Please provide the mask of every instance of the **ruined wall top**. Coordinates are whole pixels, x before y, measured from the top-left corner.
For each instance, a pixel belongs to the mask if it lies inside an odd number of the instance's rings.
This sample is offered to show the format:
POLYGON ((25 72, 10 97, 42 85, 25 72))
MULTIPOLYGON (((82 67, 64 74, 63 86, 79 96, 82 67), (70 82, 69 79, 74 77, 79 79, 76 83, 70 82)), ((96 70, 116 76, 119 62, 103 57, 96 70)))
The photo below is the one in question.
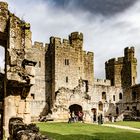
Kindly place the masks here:
POLYGON ((42 42, 35 41, 32 47, 32 48, 36 48, 37 50, 44 51, 45 52, 48 48, 49 44, 45 43, 45 44, 42 42))
POLYGON ((5 2, 0 2, 0 32, 4 33, 6 29, 6 26, 9 15, 8 14, 8 4, 5 2))
POLYGON ((0 9, 3 9, 8 10, 8 3, 6 2, 2 2, 1 0, 0 5, 0 9))

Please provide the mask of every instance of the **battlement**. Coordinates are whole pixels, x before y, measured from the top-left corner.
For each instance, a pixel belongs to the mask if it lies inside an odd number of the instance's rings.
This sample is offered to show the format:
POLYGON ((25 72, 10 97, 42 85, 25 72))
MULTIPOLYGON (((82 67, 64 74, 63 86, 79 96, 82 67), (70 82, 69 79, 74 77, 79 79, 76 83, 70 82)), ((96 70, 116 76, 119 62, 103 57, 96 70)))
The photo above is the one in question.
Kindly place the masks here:
POLYGON ((69 35, 69 39, 62 39, 58 37, 52 37, 54 36, 50 37, 50 44, 52 44, 57 47, 68 47, 66 46, 70 47, 71 46, 75 48, 78 46, 79 48, 79 46, 82 47, 81 43, 80 45, 76 42, 74 41, 81 40, 79 41, 83 42, 83 34, 82 33, 74 32, 69 35), (74 44, 76 45, 71 45, 74 44))
POLYGON ((44 42, 39 42, 35 41, 33 47, 39 49, 40 50, 44 50, 45 48, 44 44, 42 43, 44 42))
POLYGON ((64 47, 70 46, 69 40, 67 39, 62 39, 58 37, 50 37, 50 44, 52 44, 57 47, 63 47, 66 46, 64 47))
POLYGON ((87 57, 85 56, 92 58, 93 58, 94 54, 93 52, 87 51, 82 51, 84 56, 87 57))
POLYGON ((114 58, 108 60, 108 62, 107 60, 105 64, 108 65, 113 65, 122 64, 124 61, 124 57, 117 57, 119 58, 114 58))
POLYGON ((68 39, 63 39, 63 43, 66 44, 70 45, 68 44, 70 44, 68 39))
POLYGON ((105 62, 106 66, 108 64, 115 64, 116 60, 116 58, 112 58, 105 62))
POLYGON ((74 32, 69 35, 69 39, 70 41, 79 39, 80 40, 82 41, 83 39, 83 34, 78 32, 74 32))
POLYGON ((131 52, 134 53, 135 52, 135 48, 133 47, 126 47, 124 50, 125 55, 126 54, 131 52))
POLYGON ((111 81, 110 80, 102 79, 94 79, 94 84, 97 85, 110 86, 111 86, 111 81))
POLYGON ((92 52, 88 51, 87 54, 89 56, 93 56, 95 54, 92 52))

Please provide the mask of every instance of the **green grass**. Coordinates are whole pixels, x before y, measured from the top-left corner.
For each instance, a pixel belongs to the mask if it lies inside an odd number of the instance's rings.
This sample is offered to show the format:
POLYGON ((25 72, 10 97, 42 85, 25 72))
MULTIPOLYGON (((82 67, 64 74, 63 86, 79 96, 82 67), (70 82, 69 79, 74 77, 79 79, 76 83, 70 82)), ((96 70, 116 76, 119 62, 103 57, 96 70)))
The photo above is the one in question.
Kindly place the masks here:
POLYGON ((139 128, 140 130, 140 122, 132 121, 119 121, 121 122, 108 123, 111 124, 125 126, 127 126, 135 128, 139 128))
POLYGON ((45 134, 52 138, 56 140, 140 140, 140 132, 133 131, 121 129, 114 128, 102 126, 95 125, 91 124, 75 123, 70 124, 66 123, 50 123, 46 122, 48 123, 39 123, 37 124, 39 127, 42 134, 45 134))

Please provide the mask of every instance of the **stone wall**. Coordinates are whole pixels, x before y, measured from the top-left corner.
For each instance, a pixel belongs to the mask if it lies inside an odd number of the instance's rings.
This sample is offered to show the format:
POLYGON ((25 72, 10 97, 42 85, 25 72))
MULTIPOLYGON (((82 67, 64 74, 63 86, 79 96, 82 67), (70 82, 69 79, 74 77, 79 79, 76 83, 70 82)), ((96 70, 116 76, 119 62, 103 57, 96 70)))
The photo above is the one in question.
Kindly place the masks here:
POLYGON ((46 115, 48 111, 48 106, 47 102, 48 98, 46 94, 46 73, 45 75, 46 69, 45 71, 46 65, 46 61, 45 57, 46 49, 44 45, 43 47, 43 43, 39 42, 35 42, 31 49, 26 49, 26 53, 29 58, 38 63, 36 64, 35 69, 35 82, 33 86, 31 88, 30 92, 31 104, 30 102, 31 107, 31 111, 32 119, 36 119, 39 118, 40 115, 46 115))
POLYGON ((114 116, 117 116, 116 111, 116 107, 117 109, 116 103, 120 102, 123 100, 119 98, 119 94, 121 93, 123 97, 123 93, 121 88, 117 88, 112 86, 102 85, 95 85, 91 87, 92 91, 91 91, 87 93, 84 92, 84 85, 82 85, 79 83, 80 84, 73 89, 65 88, 64 87, 59 89, 56 93, 56 100, 55 102, 52 110, 53 114, 52 116, 54 120, 68 120, 68 114, 70 110, 70 106, 75 105, 80 105, 84 114, 84 121, 89 122, 93 122, 93 114, 92 109, 96 110, 96 121, 99 114, 102 114, 104 118, 104 121, 108 121, 108 117, 110 113, 111 114, 114 116), (102 93, 106 93, 105 94, 106 97, 104 99, 102 93), (102 104, 102 110, 100 109, 99 104, 102 104))
POLYGON ((119 103, 117 103, 117 105, 120 109, 122 113, 122 114, 127 115, 133 118, 135 118, 140 117, 140 85, 138 84, 135 85, 131 87, 127 87, 129 88, 124 89, 123 100, 123 102, 119 103))

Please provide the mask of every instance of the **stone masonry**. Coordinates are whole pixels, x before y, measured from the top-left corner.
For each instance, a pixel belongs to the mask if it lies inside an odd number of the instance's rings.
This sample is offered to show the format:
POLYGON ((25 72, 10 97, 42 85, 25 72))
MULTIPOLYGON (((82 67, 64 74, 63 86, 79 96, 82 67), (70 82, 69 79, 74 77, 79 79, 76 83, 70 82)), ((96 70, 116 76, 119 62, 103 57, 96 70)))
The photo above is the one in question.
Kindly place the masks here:
POLYGON ((71 33, 67 39, 63 39, 56 37, 50 37, 50 42, 44 45, 40 42, 35 42, 32 46, 32 41, 30 28, 30 24, 18 18, 8 10, 8 4, 4 2, 0 2, 0 45, 5 48, 5 74, 0 73, 0 108, 1 124, 8 137, 8 122, 13 117, 19 117, 23 118, 24 123, 29 123, 36 120, 41 117, 51 114, 52 119, 57 120, 68 120, 68 112, 74 112, 76 116, 79 111, 84 112, 84 120, 90 122, 97 121, 98 116, 102 114, 104 121, 108 121, 110 116, 114 116, 118 120, 122 120, 126 114, 126 113, 131 112, 130 117, 140 117, 140 111, 139 105, 140 98, 140 85, 136 84, 137 74, 137 60, 135 57, 135 51, 134 47, 124 49, 124 57, 120 57, 117 59, 110 59, 105 63, 106 73, 106 79, 94 79, 94 52, 87 52, 83 50, 83 44, 84 38, 82 33, 76 32, 71 33))
POLYGON ((31 33, 30 28, 30 24, 26 23, 26 22, 21 20, 13 14, 8 10, 8 4, 4 2, 0 2, 0 45, 4 47, 5 49, 5 71, 3 92, 3 97, 1 100, 3 104, 2 111, 3 124, 3 128, 5 132, 5 135, 8 136, 8 123, 10 118, 14 116, 21 117, 23 118, 25 123, 30 123, 31 118, 30 109, 30 96, 29 94, 31 86, 35 83, 34 79, 35 73, 34 67, 36 64, 36 62, 31 60, 28 56, 27 52, 26 54, 27 49, 32 47, 31 33))

